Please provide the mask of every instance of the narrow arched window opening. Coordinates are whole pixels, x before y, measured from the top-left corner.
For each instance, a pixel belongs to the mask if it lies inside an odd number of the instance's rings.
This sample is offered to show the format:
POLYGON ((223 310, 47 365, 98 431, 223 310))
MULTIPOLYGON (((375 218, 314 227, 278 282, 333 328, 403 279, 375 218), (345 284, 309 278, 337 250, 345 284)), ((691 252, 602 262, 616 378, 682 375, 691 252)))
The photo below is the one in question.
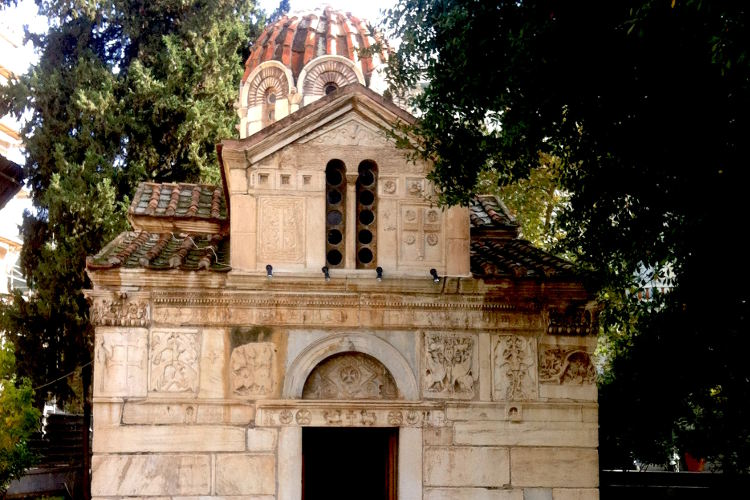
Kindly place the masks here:
POLYGON ((369 159, 359 163, 356 190, 357 221, 356 228, 356 254, 357 268, 364 269, 371 269, 377 266, 376 252, 377 234, 377 177, 378 171, 377 164, 369 159))
POLYGON ((265 91, 264 95, 262 107, 262 120, 263 126, 269 125, 275 121, 275 106, 277 98, 277 93, 275 88, 270 87, 265 91))
POLYGON ((328 267, 335 268, 343 267, 345 258, 345 237, 346 205, 346 187, 345 164, 340 160, 335 159, 328 162, 326 169, 326 262, 328 267))

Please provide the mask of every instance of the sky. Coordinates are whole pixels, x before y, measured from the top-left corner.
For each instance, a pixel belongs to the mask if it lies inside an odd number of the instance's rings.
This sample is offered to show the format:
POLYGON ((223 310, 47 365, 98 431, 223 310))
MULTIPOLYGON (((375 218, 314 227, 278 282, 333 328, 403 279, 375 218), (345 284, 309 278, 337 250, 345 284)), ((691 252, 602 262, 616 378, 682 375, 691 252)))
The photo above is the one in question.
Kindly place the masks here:
MULTIPOLYGON (((326 1, 316 0, 290 0, 290 13, 300 10, 310 10, 325 5, 329 5, 335 9, 345 12, 350 12, 354 15, 365 19, 375 26, 382 18, 380 11, 393 7, 395 0, 330 0, 326 1)), ((279 4, 279 0, 260 0, 258 4, 268 12, 273 12, 279 4)))

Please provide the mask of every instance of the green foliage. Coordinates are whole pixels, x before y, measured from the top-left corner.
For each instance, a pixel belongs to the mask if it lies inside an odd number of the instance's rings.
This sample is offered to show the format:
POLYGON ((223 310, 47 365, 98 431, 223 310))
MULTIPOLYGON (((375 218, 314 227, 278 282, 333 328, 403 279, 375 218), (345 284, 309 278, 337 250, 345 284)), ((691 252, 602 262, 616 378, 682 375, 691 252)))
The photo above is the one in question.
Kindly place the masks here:
POLYGON ((51 20, 47 34, 30 36, 41 58, 29 71, 0 89, 0 112, 31 116, 23 131, 27 154, 25 172, 36 212, 25 214, 22 229, 24 244, 20 261, 33 292, 30 297, 14 296, 11 304, 0 307, 0 325, 16 348, 19 374, 30 377, 35 387, 60 378, 46 388, 62 403, 81 396, 81 390, 70 385, 81 378, 65 376, 90 362, 93 332, 88 320, 88 306, 81 290, 91 286, 84 271, 86 255, 92 255, 127 226, 125 216, 130 196, 140 180, 220 182, 214 144, 236 133, 237 118, 233 106, 250 40, 258 35, 263 16, 256 11, 252 0, 157 0, 146 2, 92 2, 77 0, 38 1, 40 12, 51 20))
POLYGON ((502 184, 501 174, 495 168, 480 173, 475 192, 495 194, 504 202, 516 219, 520 227, 520 236, 538 247, 549 251, 558 250, 565 233, 555 221, 565 208, 570 196, 560 186, 560 160, 552 156, 544 154, 539 157, 539 164, 531 169, 528 176, 502 184))
MULTIPOLYGON (((413 100, 422 120, 412 131, 419 135, 420 155, 435 162, 434 176, 446 203, 464 203, 482 173, 492 170, 500 186, 534 184, 540 153, 559 159, 559 191, 570 195, 553 218, 564 249, 595 271, 603 286, 605 349, 611 356, 600 394, 602 467, 621 466, 634 458, 662 463, 673 445, 713 461, 726 471, 747 472, 750 468, 750 411, 745 403, 750 395, 750 370, 739 353, 747 352, 750 309, 746 252, 738 237, 750 173, 744 149, 750 130, 749 12, 744 1, 710 2, 697 0, 528 1, 431 1, 401 0, 389 14, 388 27, 403 40, 389 70, 395 93, 402 95, 421 81, 425 90, 413 100), (635 292, 668 269, 670 291, 647 303, 635 299, 635 292)), ((541 201, 532 217, 539 220, 541 201)))
POLYGON ((4 345, 0 341, 0 497, 4 494, 10 482, 20 477, 24 471, 36 463, 36 456, 29 451, 27 441, 34 431, 39 429, 40 413, 33 405, 33 392, 29 378, 17 379, 15 375, 15 360, 13 352, 8 345, 4 345))

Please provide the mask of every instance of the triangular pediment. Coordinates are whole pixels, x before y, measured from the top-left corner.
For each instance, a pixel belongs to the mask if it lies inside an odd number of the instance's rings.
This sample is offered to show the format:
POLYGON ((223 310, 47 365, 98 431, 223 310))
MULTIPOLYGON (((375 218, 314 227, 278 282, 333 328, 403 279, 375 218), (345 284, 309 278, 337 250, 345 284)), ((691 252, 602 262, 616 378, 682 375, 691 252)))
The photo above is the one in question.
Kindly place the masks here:
POLYGON ((359 84, 353 84, 343 88, 303 108, 249 137, 239 140, 225 140, 219 145, 220 157, 225 169, 246 168, 254 164, 262 163, 266 158, 293 143, 316 145, 349 145, 363 147, 395 147, 394 142, 388 135, 398 124, 413 123, 416 119, 410 114, 371 90, 359 84))

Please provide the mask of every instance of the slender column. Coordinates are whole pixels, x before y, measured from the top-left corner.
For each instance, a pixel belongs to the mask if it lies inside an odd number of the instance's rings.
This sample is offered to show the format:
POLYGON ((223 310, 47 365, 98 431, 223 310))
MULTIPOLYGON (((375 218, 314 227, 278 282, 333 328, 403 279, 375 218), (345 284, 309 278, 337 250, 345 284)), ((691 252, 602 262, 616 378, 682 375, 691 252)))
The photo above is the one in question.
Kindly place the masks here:
POLYGON ((356 269, 356 219, 357 215, 356 210, 356 182, 359 175, 355 173, 346 173, 347 182, 346 207, 346 234, 345 236, 346 246, 345 268, 349 269, 356 269))

